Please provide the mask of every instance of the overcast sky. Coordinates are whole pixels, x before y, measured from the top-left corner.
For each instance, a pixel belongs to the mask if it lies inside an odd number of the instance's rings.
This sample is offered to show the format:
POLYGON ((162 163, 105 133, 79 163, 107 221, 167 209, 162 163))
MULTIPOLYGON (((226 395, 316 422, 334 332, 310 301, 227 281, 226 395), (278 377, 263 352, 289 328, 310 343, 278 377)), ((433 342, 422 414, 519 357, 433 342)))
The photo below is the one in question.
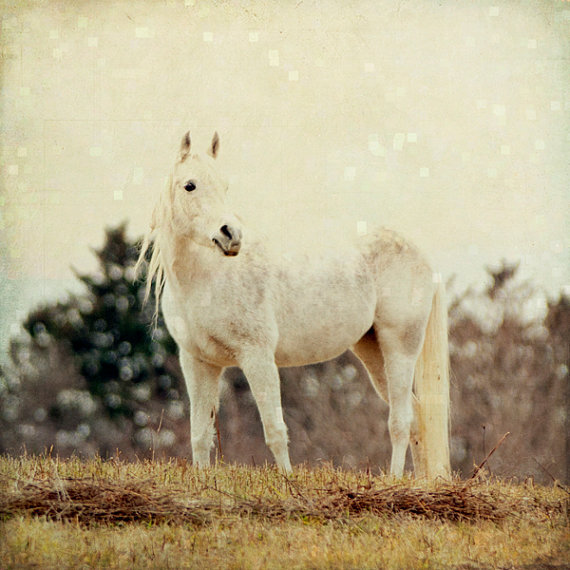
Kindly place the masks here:
POLYGON ((295 241, 310 249, 380 224, 403 232, 426 252, 446 278, 457 274, 458 287, 483 283, 485 267, 504 259, 521 262, 521 273, 555 297, 570 282, 568 205, 570 197, 570 4, 562 1, 525 2, 345 1, 336 0, 273 2, 132 1, 1 2, 2 18, 0 249, 1 342, 3 346, 33 304, 62 295, 75 286, 71 267, 90 272, 97 266, 88 247, 101 245, 104 227, 128 220, 130 236, 139 237, 146 229, 154 200, 173 162, 182 134, 191 128, 193 145, 206 148, 215 129, 221 134, 220 164, 230 181, 230 197, 235 211, 286 249, 295 241))

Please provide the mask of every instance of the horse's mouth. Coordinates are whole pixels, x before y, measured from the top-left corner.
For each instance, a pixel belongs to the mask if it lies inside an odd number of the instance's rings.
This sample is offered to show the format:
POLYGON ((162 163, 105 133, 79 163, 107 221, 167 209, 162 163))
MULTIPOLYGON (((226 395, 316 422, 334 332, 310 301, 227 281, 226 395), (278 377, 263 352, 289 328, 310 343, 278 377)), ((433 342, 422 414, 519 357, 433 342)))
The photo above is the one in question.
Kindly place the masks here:
POLYGON ((225 256, 231 257, 239 255, 240 244, 228 244, 230 245, 227 249, 217 238, 213 238, 213 242, 215 243, 225 256))

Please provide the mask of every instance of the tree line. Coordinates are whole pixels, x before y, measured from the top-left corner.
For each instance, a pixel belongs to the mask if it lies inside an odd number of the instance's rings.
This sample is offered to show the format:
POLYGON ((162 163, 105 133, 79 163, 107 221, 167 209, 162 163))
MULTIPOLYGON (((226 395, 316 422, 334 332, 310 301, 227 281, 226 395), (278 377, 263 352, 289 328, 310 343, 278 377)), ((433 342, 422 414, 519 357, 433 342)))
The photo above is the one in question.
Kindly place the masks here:
MULTIPOLYGON (((160 317, 155 329, 151 327, 153 300, 143 306, 144 282, 133 278, 139 242, 128 238, 125 224, 106 230, 103 247, 94 251, 99 268, 91 274, 77 274, 84 291, 32 310, 22 324, 22 333, 10 341, 9 362, 0 369, 0 452, 13 454, 51 451, 62 456, 110 456, 120 453, 124 458, 190 455, 188 401, 174 343, 160 317)), ((506 431, 511 434, 486 466, 495 474, 546 481, 554 479, 568 481, 569 438, 568 433, 570 299, 563 294, 548 301, 542 314, 526 310, 542 298, 534 285, 519 279, 517 265, 502 261, 497 268, 487 268, 488 286, 483 292, 471 289, 452 295, 449 311, 452 384, 451 467, 467 477, 506 431)), ((387 407, 374 392, 358 361, 348 352, 333 361, 280 371, 284 414, 289 430, 292 461, 312 464, 327 461, 344 468, 386 468, 391 451, 387 429, 387 407)), ((214 452, 226 461, 261 464, 272 459, 264 444, 261 423, 245 378, 238 368, 227 369, 220 386, 222 401, 218 419, 219 438, 214 452)))

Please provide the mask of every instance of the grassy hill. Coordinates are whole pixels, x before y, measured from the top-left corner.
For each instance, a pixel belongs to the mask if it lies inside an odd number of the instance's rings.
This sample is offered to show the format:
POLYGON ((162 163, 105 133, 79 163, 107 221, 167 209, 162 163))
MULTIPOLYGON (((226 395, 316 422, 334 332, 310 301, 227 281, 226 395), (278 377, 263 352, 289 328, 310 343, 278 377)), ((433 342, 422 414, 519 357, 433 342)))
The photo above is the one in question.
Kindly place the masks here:
POLYGON ((82 461, 78 459, 61 460, 43 455, 16 458, 0 457, 0 567, 5 568, 189 568, 521 568, 563 567, 569 558, 568 491, 556 483, 548 487, 535 485, 531 480, 521 484, 484 478, 433 483, 377 477, 365 472, 340 471, 326 465, 316 469, 297 468, 289 478, 273 467, 244 467, 220 464, 207 470, 197 470, 184 460, 125 462, 119 459, 82 461))

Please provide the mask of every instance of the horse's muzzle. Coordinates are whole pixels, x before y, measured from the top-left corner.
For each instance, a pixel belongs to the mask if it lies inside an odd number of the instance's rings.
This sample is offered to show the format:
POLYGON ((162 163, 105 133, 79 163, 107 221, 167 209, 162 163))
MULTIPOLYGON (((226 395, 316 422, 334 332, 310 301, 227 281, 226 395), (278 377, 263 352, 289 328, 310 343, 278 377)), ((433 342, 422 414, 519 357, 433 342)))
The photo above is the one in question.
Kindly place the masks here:
POLYGON ((226 256, 236 256, 240 251, 242 239, 242 233, 240 229, 226 224, 225 223, 213 237, 212 240, 226 256))

